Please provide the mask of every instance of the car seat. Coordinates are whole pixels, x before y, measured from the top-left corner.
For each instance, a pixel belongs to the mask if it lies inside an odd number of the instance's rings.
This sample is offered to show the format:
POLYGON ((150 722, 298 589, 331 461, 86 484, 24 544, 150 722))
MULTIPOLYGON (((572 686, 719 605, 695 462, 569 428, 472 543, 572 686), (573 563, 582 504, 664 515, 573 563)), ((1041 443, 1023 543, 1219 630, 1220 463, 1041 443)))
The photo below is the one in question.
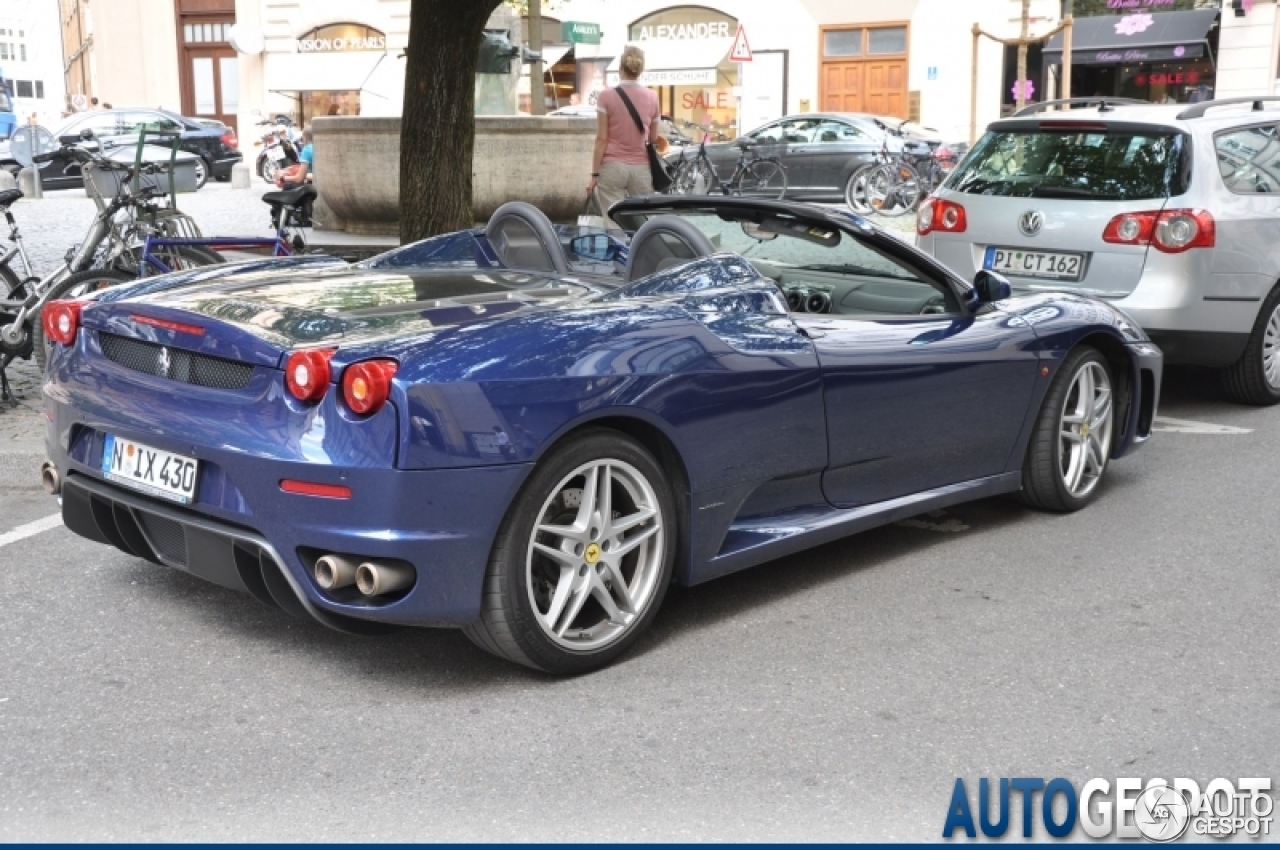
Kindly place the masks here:
POLYGON ((649 220, 637 231, 630 244, 625 280, 631 282, 700 257, 713 256, 717 251, 708 237, 685 219, 675 215, 663 215, 649 220))
POLYGON ((563 248, 548 217, 535 207, 525 202, 513 201, 502 205, 492 216, 485 229, 485 235, 494 251, 508 268, 525 270, 544 271, 566 274, 570 271, 568 261, 563 248))

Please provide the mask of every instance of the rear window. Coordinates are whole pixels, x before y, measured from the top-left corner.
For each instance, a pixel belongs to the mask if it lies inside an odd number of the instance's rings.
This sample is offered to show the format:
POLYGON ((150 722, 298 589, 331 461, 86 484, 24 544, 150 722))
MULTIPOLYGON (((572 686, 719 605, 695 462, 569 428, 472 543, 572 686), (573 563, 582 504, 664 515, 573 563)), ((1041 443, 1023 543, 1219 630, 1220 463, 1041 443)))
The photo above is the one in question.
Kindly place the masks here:
POLYGON ((948 189, 968 194, 1015 197, 1036 197, 1093 200, 1136 200, 1164 198, 1185 193, 1189 175, 1182 152, 1186 137, 1179 133, 1071 132, 1031 130, 1024 132, 988 132, 947 182, 948 189))

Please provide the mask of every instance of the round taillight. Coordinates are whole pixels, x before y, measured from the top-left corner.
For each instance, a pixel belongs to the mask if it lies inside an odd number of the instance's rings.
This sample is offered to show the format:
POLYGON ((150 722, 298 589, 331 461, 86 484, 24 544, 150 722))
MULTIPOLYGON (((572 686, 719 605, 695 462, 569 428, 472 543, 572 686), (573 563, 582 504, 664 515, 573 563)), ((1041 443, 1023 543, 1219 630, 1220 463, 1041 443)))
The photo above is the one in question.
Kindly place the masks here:
POLYGON ((300 401, 309 402, 317 401, 325 396, 330 380, 330 371, 329 362, 335 350, 311 350, 292 353, 286 364, 286 384, 291 394, 300 401))
POLYGON ((370 360, 357 363, 347 367, 343 375, 343 391, 344 399, 351 410, 360 415, 369 415, 377 412, 390 397, 391 381, 399 365, 393 360, 370 360))
POLYGON ((1138 218, 1132 217, 1127 217, 1122 219, 1117 228, 1117 235, 1122 239, 1126 241, 1132 241, 1138 239, 1142 230, 1142 223, 1138 218))
POLYGON ((960 215, 958 208, 953 205, 947 205, 941 216, 941 222, 944 229, 951 230, 956 228, 959 223, 960 215))
POLYGON ((1184 214, 1176 214, 1166 217, 1162 217, 1157 226, 1157 240, 1166 248, 1180 249, 1191 243, 1198 234, 1198 226, 1196 220, 1192 216, 1184 214))
POLYGON ((71 345, 75 340, 78 330, 82 304, 76 301, 54 301, 45 305, 42 315, 42 323, 46 338, 55 343, 63 345, 71 345))

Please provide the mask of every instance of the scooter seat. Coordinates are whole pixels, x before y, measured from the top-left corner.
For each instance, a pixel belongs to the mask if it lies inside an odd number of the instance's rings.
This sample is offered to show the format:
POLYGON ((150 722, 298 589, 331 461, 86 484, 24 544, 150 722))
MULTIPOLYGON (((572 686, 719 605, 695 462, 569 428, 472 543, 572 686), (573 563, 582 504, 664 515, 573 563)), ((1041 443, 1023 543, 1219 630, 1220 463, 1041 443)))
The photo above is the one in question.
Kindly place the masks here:
POLYGON ((7 208, 18 200, 24 197, 24 193, 20 190, 16 189, 7 189, 0 192, 0 208, 7 208))
POLYGON ((317 193, 314 185, 308 184, 293 189, 268 192, 261 197, 264 202, 270 204, 280 204, 286 206, 298 206, 306 200, 315 198, 317 193))

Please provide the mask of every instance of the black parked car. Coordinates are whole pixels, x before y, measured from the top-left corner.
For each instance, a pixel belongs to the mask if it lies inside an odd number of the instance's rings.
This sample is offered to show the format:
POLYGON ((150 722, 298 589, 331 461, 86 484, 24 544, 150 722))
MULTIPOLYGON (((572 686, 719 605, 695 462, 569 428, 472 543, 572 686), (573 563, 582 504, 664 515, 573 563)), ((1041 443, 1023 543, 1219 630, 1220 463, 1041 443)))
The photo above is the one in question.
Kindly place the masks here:
MULTIPOLYGON (((904 143, 926 144, 935 151, 942 143, 941 136, 928 128, 895 118, 858 113, 806 113, 782 117, 742 136, 756 143, 755 152, 762 156, 779 156, 787 172, 787 199, 816 201, 843 201, 847 183, 854 172, 873 158, 886 144, 890 151, 902 150, 904 143)), ((707 152, 722 178, 727 179, 732 173, 740 151, 732 142, 707 144, 707 152)))
MULTIPOLYGON (((238 142, 234 131, 224 125, 210 126, 165 110, 140 108, 122 109, 80 112, 67 119, 54 134, 63 145, 75 144, 85 140, 85 130, 107 150, 136 146, 141 130, 180 134, 179 149, 200 156, 197 165, 197 182, 200 187, 211 177, 217 180, 228 180, 233 166, 242 160, 242 154, 236 149, 238 142)), ((44 189, 80 188, 84 184, 79 168, 75 163, 65 160, 56 160, 41 166, 41 178, 44 189)))

